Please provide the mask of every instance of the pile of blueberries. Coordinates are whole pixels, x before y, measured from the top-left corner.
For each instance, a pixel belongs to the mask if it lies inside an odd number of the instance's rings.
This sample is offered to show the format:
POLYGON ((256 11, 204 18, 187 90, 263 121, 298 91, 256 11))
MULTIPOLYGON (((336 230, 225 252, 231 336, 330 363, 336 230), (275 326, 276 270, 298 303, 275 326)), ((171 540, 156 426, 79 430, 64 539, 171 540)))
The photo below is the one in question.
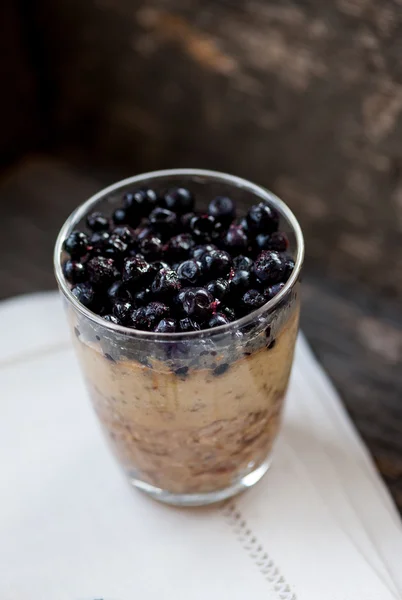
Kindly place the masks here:
POLYGON ((294 261, 287 251, 289 243, 286 234, 278 231, 279 216, 274 208, 264 202, 252 206, 246 216, 237 218, 234 202, 229 197, 219 196, 210 201, 207 213, 195 212, 194 195, 187 189, 179 187, 160 195, 151 189, 141 189, 124 194, 122 207, 116 209, 111 218, 99 212, 94 212, 87 217, 88 232, 74 230, 65 240, 63 247, 69 257, 63 264, 63 275, 72 286, 71 291, 79 302, 108 321, 135 329, 163 333, 188 332, 225 325, 261 307, 282 289, 294 268, 294 261))

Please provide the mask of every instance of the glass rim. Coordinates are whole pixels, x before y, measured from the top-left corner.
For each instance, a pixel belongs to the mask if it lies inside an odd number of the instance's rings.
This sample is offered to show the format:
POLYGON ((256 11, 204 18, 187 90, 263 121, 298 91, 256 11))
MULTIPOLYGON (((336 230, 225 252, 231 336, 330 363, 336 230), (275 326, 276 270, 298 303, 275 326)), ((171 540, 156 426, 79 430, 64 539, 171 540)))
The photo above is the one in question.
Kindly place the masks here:
POLYGON ((93 322, 116 333, 127 335, 140 339, 155 340, 172 340, 202 338, 228 333, 248 324, 266 313, 270 313, 275 308, 294 286, 299 277, 304 258, 304 240, 301 228, 295 216, 287 204, 267 189, 242 178, 221 172, 201 169, 179 168, 148 172, 126 178, 104 188, 79 205, 69 216, 61 228, 56 240, 54 251, 54 268, 56 280, 62 293, 78 312, 93 322), (296 249, 295 266, 290 277, 281 291, 261 307, 241 318, 227 324, 212 328, 196 331, 167 333, 151 332, 139 330, 105 321, 101 316, 94 313, 79 302, 72 293, 62 271, 61 257, 63 249, 63 243, 68 234, 90 211, 97 203, 108 195, 117 192, 128 185, 137 185, 144 181, 152 179, 161 179, 174 176, 208 178, 243 189, 272 204, 290 224, 296 239, 296 249))

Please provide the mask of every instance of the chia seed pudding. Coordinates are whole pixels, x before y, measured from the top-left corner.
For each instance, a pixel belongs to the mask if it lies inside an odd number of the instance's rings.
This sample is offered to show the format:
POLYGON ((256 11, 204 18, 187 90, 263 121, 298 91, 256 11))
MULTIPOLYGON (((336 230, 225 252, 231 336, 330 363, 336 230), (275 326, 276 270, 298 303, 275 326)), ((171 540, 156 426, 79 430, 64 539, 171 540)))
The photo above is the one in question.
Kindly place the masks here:
POLYGON ((63 228, 56 247, 56 271, 65 302, 76 350, 94 407, 112 449, 132 483, 159 499, 178 504, 204 504, 227 497, 246 487, 249 474, 265 472, 280 423, 283 404, 291 368, 299 318, 299 275, 302 259, 298 226, 288 208, 268 192, 243 180, 209 172, 183 170, 151 174, 117 184, 80 207, 63 228), (239 215, 235 200, 249 200, 249 208, 239 215))

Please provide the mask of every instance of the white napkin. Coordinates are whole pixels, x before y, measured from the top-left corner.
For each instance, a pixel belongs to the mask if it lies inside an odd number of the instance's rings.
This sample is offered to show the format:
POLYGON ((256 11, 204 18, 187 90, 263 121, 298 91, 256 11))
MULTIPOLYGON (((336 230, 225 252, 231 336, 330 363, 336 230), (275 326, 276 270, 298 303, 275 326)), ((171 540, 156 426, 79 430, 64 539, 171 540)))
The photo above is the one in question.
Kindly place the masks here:
POLYGON ((338 397, 303 338, 299 339, 285 414, 284 427, 277 444, 272 467, 263 480, 245 494, 217 507, 201 509, 176 509, 161 505, 130 488, 106 447, 80 377, 59 301, 54 292, 20 298, 0 304, 0 392, 0 600, 153 600, 165 598, 206 600, 254 598, 268 600, 388 600, 402 597, 402 524, 390 497, 338 397))

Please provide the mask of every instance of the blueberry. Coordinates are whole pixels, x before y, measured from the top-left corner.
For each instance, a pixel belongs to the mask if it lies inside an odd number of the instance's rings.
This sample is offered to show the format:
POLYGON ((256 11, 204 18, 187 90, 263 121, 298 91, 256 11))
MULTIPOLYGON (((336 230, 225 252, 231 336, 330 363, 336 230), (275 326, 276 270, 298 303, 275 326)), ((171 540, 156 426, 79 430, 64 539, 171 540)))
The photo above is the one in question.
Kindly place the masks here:
POLYGON ((271 299, 279 293, 283 288, 285 284, 283 283, 278 283, 268 287, 264 289, 264 294, 266 301, 270 300, 271 299))
POLYGON ((233 260, 233 268, 236 270, 243 270, 250 271, 252 268, 253 264, 254 264, 252 259, 247 256, 241 255, 234 257, 233 260))
POLYGON ((147 287, 140 290, 134 294, 134 301, 136 305, 141 306, 148 304, 151 300, 152 296, 152 292, 150 288, 148 287, 147 287))
POLYGON ((93 310, 102 317, 110 312, 110 304, 107 298, 106 298, 100 293, 99 289, 95 289, 96 296, 95 297, 95 301, 96 311, 94 307, 92 310, 93 310))
POLYGON ((115 281, 110 287, 107 292, 108 297, 111 302, 115 302, 117 300, 132 301, 132 296, 129 290, 127 289, 125 284, 121 281, 115 281))
POLYGON ((186 292, 190 289, 192 288, 189 287, 182 287, 179 292, 175 295, 173 296, 172 301, 172 306, 175 310, 176 312, 184 314, 183 307, 183 300, 186 292))
POLYGON ((283 281, 287 281, 289 278, 294 268, 295 264, 293 259, 289 256, 285 256, 284 260, 285 270, 283 280, 283 281))
POLYGON ((88 228, 93 232, 97 231, 101 231, 108 230, 110 225, 109 220, 106 216, 99 212, 93 212, 87 216, 86 221, 88 228))
POLYGON ((283 252, 287 250, 289 243, 288 239, 285 233, 279 232, 274 232, 271 234, 263 233, 257 234, 255 241, 256 245, 259 250, 273 250, 279 252, 283 252))
POLYGON ((138 258, 142 260, 145 260, 145 257, 139 252, 135 248, 131 248, 128 253, 128 257, 134 257, 138 258))
POLYGON ((132 302, 120 300, 117 300, 113 306, 113 313, 116 318, 123 324, 129 324, 131 319, 132 314, 134 309, 132 302))
POLYGON ((178 276, 176 272, 172 270, 168 269, 163 269, 157 273, 152 283, 151 289, 154 294, 167 297, 172 296, 180 290, 181 284, 178 276))
POLYGON ((211 201, 209 205, 208 210, 209 214, 213 216, 217 220, 224 224, 228 224, 234 219, 235 215, 235 207, 234 203, 230 198, 223 196, 218 196, 211 201))
POLYGON ((107 241, 104 247, 101 251, 102 255, 111 258, 115 259, 117 261, 122 260, 126 254, 128 249, 128 245, 116 234, 112 234, 107 241))
POLYGON ((220 312, 226 316, 230 323, 231 322, 235 320, 236 320, 236 314, 233 308, 225 306, 221 306, 220 308, 220 312))
POLYGON ((155 233, 149 223, 147 219, 146 221, 139 225, 134 231, 134 235, 137 242, 139 243, 144 239, 155 233))
POLYGON ((205 287, 212 296, 217 299, 222 300, 228 291, 229 287, 229 282, 224 279, 220 278, 215 280, 210 281, 205 287))
POLYGON ((213 370, 213 375, 215 376, 219 376, 223 374, 229 369, 229 365, 227 363, 223 363, 219 365, 213 370))
POLYGON ((230 271, 232 262, 230 255, 226 252, 221 250, 216 250, 204 255, 201 260, 202 266, 205 276, 209 279, 219 278, 228 275, 230 271))
POLYGON ((175 319, 169 318, 167 319, 162 319, 154 329, 155 332, 162 333, 173 333, 175 332, 177 327, 177 323, 175 319))
POLYGON ((107 314, 103 316, 103 319, 108 322, 114 323, 115 324, 120 325, 121 323, 117 317, 115 315, 111 314, 107 314))
POLYGON ((249 243, 247 235, 243 229, 238 225, 231 225, 228 230, 223 240, 224 244, 228 251, 232 254, 238 254, 242 252, 247 248, 249 243))
POLYGON ((170 311, 169 307, 167 305, 157 302, 153 302, 148 305, 141 307, 133 312, 131 316, 131 325, 137 329, 149 331, 153 329, 160 320, 168 318, 170 311))
POLYGON ((149 260, 157 259, 162 253, 162 249, 163 245, 161 239, 154 234, 143 238, 139 245, 139 249, 142 254, 149 260))
POLYGON ((259 254, 253 266, 253 271, 256 277, 261 281, 268 284, 273 284, 282 281, 285 276, 286 270, 287 258, 274 251, 264 251, 259 254))
POLYGON ((214 299, 210 293, 205 288, 199 287, 197 288, 189 288, 184 292, 182 300, 182 306, 184 311, 188 316, 203 320, 205 320, 211 314, 212 310, 211 305, 214 299))
POLYGON ((133 257, 127 257, 124 261, 122 275, 124 282, 131 286, 135 286, 137 288, 149 279, 151 269, 149 263, 139 256, 133 257))
POLYGON ((89 260, 87 264, 87 269, 90 282, 97 287, 108 287, 119 277, 119 273, 115 265, 114 259, 106 258, 102 256, 98 256, 89 260))
POLYGON ((187 258, 190 254, 191 249, 194 247, 195 243, 191 235, 187 233, 183 233, 170 238, 166 246, 166 251, 172 260, 183 260, 187 258))
POLYGON ((174 372, 176 376, 178 376, 182 378, 186 378, 188 374, 189 368, 188 366, 184 366, 177 368, 174 372))
POLYGON ((158 203, 158 197, 155 191, 151 189, 143 188, 145 189, 140 189, 133 192, 128 192, 124 195, 123 200, 124 207, 130 219, 140 217, 148 214, 158 203))
POLYGON ((96 295, 93 287, 91 283, 85 282, 87 283, 80 283, 74 286, 71 290, 72 293, 79 302, 88 308, 93 308, 95 304, 96 295))
POLYGON ((179 328, 181 332, 197 331, 201 329, 201 328, 197 321, 188 317, 185 317, 179 321, 179 328))
POLYGON ((189 212, 193 210, 194 206, 194 198, 190 191, 185 188, 176 188, 168 191, 164 197, 164 201, 166 208, 180 214, 189 212))
POLYGON ((143 330, 151 330, 151 325, 149 319, 145 313, 145 306, 143 306, 133 311, 131 315, 130 326, 136 329, 143 330))
POLYGON ((228 318, 222 313, 217 313, 212 316, 208 322, 208 327, 211 328, 216 327, 227 324, 230 322, 228 318))
POLYGON ((170 315, 170 308, 165 304, 161 302, 150 302, 145 308, 144 314, 149 320, 150 324, 150 328, 153 328, 160 320, 168 318, 170 315))
POLYGON ((201 260, 204 255, 212 252, 218 249, 215 245, 211 244, 207 244, 203 245, 199 245, 193 248, 191 252, 192 257, 197 260, 201 260))
POLYGON ((161 208, 156 208, 149 214, 149 220, 152 227, 158 232, 162 235, 168 235, 172 233, 175 229, 177 225, 177 217, 175 213, 167 209, 161 208))
POLYGON ((106 231, 98 231, 100 232, 95 232, 90 236, 89 244, 92 248, 95 254, 97 253, 101 253, 105 247, 111 235, 106 231))
POLYGON ((271 207, 265 202, 262 202, 257 205, 252 206, 249 210, 247 216, 247 222, 250 229, 255 232, 271 233, 277 230, 279 222, 279 216, 275 209, 271 207))
POLYGON ((150 263, 150 266, 152 274, 155 275, 160 271, 163 269, 170 269, 170 268, 169 264, 164 261, 158 260, 150 263))
POLYGON ((88 251, 88 246, 89 242, 88 237, 85 233, 78 231, 74 231, 66 238, 63 244, 64 250, 73 258, 79 258, 85 255, 88 251))
POLYGON ((195 238, 200 241, 210 242, 216 235, 216 222, 215 218, 211 215, 202 215, 200 216, 195 216, 191 219, 190 224, 191 231, 192 231, 195 238))
POLYGON ((113 229, 112 233, 120 238, 128 247, 132 247, 134 245, 136 238, 135 232, 130 226, 126 225, 119 225, 113 229))
POLYGON ((255 310, 259 308, 265 304, 266 300, 262 294, 256 289, 251 289, 246 292, 242 297, 241 301, 242 307, 247 313, 255 310))
POLYGON ((86 267, 82 262, 76 261, 70 259, 65 261, 62 268, 64 275, 68 282, 73 283, 71 284, 81 283, 86 280, 87 276, 87 272, 86 267))
POLYGON ((128 221, 128 217, 125 209, 123 208, 117 208, 114 212, 112 217, 113 221, 116 225, 126 224, 128 221))
POLYGON ((239 297, 243 295, 251 286, 252 277, 250 271, 242 270, 236 270, 233 274, 229 281, 229 294, 234 297, 239 297))
POLYGON ((213 313, 215 313, 220 312, 220 308, 222 304, 220 300, 215 298, 211 304, 211 309, 213 313))
POLYGON ((190 212, 184 214, 180 216, 180 222, 182 226, 185 231, 190 231, 191 227, 190 226, 191 220, 196 216, 194 212, 190 212))
POLYGON ((248 225, 247 217, 242 217, 238 222, 239 226, 247 233, 245 234, 249 234, 250 232, 249 223, 248 225))
POLYGON ((177 274, 182 284, 183 285, 196 284, 200 277, 202 272, 201 269, 201 264, 197 261, 193 259, 182 262, 178 267, 177 274))

